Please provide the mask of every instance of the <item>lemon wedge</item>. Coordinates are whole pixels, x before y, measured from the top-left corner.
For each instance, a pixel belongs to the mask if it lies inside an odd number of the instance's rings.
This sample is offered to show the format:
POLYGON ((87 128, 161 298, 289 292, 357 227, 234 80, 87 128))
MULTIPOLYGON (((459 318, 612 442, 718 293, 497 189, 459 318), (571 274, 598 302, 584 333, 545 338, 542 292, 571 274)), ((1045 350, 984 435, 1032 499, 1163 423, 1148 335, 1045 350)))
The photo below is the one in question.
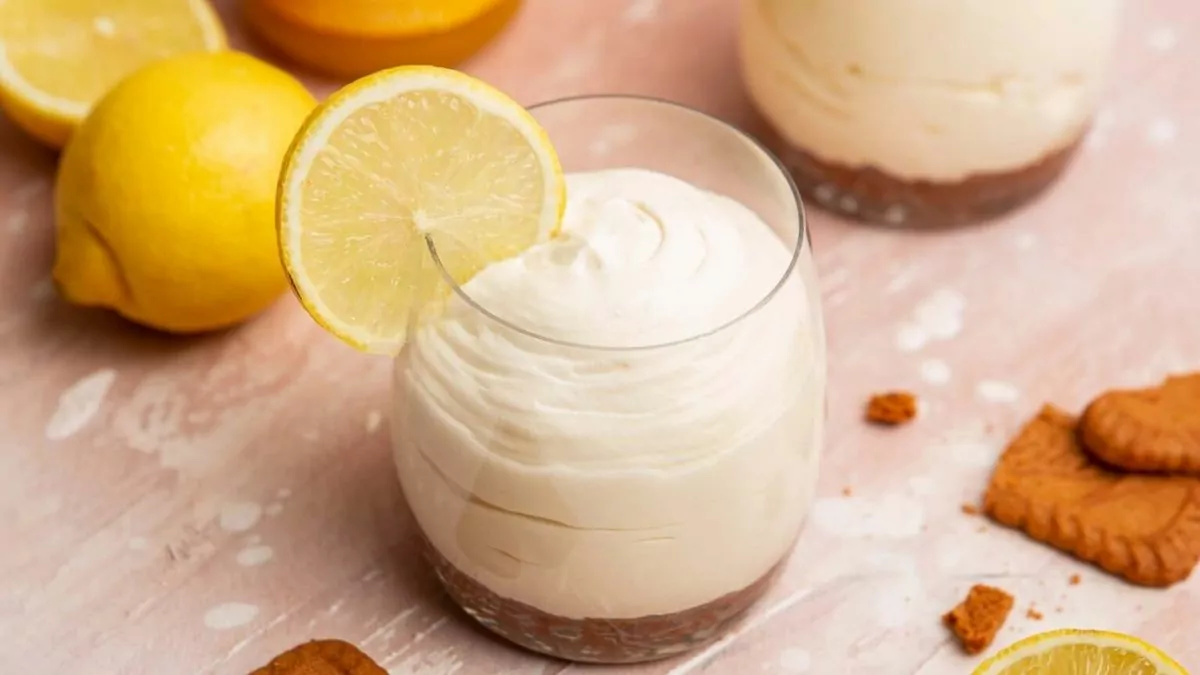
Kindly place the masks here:
POLYGON ((565 203, 565 183, 560 163, 548 137, 529 112, 500 91, 461 72, 429 66, 405 66, 368 75, 333 94, 306 120, 284 161, 276 206, 281 258, 302 305, 319 324, 350 345, 369 353, 394 354, 402 347, 415 316, 450 292, 449 280, 460 285, 490 263, 514 256, 557 231, 565 203))
POLYGON ((1137 638, 1119 633, 1094 630, 1063 629, 1034 635, 1019 641, 997 653, 977 668, 972 675, 1188 675, 1183 667, 1157 648, 1137 638))
POLYGON ((191 52, 223 50, 226 46, 226 34, 215 11, 206 0, 0 0, 0 104, 15 122, 38 140, 55 147, 62 147, 96 101, 120 80, 145 64, 170 56, 191 52))

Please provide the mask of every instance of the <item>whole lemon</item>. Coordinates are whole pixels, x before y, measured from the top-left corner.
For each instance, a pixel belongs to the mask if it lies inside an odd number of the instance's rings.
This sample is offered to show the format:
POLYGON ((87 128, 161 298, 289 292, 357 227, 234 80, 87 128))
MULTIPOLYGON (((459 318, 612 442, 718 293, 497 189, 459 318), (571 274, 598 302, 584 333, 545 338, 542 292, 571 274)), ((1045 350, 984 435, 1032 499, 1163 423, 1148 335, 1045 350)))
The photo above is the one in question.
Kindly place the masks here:
POLYGON ((128 76, 99 101, 65 148, 56 182, 55 209, 58 237, 53 277, 66 300, 77 304, 112 308, 133 321, 166 331, 184 333, 206 331, 233 325, 263 310, 285 290, 287 282, 277 252, 274 213, 276 189, 283 156, 315 100, 302 84, 285 72, 243 53, 222 52, 189 54, 153 63, 128 76))

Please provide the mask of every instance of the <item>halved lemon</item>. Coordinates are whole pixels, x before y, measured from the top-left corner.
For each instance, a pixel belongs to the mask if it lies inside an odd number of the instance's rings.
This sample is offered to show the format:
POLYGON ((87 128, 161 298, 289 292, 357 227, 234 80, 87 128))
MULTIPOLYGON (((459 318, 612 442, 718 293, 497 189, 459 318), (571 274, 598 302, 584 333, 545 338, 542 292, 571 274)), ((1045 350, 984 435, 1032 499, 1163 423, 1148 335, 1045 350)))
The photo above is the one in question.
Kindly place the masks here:
POLYGON ((351 346, 373 353, 394 354, 401 348, 419 311, 447 295, 452 283, 461 285, 488 264, 514 256, 557 231, 566 200, 561 165, 547 135, 526 109, 498 90, 461 72, 429 66, 404 66, 369 75, 332 94, 305 122, 285 159, 279 187, 277 214, 282 261, 303 306, 318 323, 351 346))
POLYGON ((1183 667, 1157 648, 1135 637, 1119 633, 1095 630, 1062 629, 1034 635, 1019 641, 997 653, 976 669, 972 675, 1189 675, 1183 667))
POLYGON ((96 101, 124 77, 145 64, 174 55, 200 51, 218 51, 226 47, 226 34, 216 13, 207 0, 1 0, 0 5, 0 104, 17 124, 37 139, 54 147, 62 147, 96 101))

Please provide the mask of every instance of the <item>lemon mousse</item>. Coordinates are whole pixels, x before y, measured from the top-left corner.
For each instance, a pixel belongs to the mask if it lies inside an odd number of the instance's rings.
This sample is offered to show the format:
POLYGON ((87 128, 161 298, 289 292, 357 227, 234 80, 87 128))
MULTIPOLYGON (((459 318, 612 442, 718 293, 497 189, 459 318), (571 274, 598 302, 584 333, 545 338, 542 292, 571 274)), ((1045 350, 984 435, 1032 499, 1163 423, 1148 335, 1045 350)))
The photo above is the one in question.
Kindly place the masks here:
POLYGON ((437 320, 415 332, 395 363, 394 448, 404 493, 443 576, 481 622, 519 641, 551 643, 560 634, 580 636, 577 658, 612 661, 615 653, 660 656, 710 636, 726 616, 745 607, 739 594, 756 593, 791 549, 807 510, 816 477, 824 400, 824 367, 820 333, 801 283, 779 273, 789 267, 792 250, 746 206, 663 174, 633 168, 567 175, 567 208, 560 235, 511 259, 492 264, 466 283, 437 320), (639 654, 639 641, 663 654, 639 654))

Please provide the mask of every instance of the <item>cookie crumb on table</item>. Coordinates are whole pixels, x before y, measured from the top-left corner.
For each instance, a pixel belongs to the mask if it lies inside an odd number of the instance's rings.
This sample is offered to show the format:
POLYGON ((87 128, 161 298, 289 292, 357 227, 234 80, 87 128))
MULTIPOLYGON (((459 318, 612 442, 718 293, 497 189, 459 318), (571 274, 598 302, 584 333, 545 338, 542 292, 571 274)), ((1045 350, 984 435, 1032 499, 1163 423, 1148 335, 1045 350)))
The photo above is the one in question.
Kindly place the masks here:
POLYGON ((386 671, 355 646, 344 641, 334 640, 313 640, 294 647, 278 655, 268 664, 253 672, 249 675, 387 675, 386 671))
POLYGON ((1031 620, 1038 621, 1042 620, 1044 618, 1044 614, 1037 610, 1035 607, 1031 606, 1026 613, 1026 617, 1031 620))
POLYGON ((952 631, 968 654, 976 654, 986 649, 1003 626, 1014 604, 1013 596, 1001 589, 981 584, 977 584, 971 588, 966 598, 952 610, 943 616, 943 622, 952 631))
POLYGON ((853 492, 852 488, 850 486, 846 486, 842 488, 842 495, 846 497, 852 496, 853 492))
POLYGON ((1081 584, 1081 576, 1078 574, 1074 574, 1069 577, 1068 583, 1073 586, 1081 584))
POLYGON ((877 424, 892 426, 906 424, 916 417, 917 411, 917 398, 912 394, 905 391, 895 391, 872 395, 868 403, 865 416, 867 421, 877 424))
POLYGON ((980 513, 980 509, 976 505, 969 503, 963 503, 961 506, 961 510, 963 514, 971 516, 977 515, 980 513))

